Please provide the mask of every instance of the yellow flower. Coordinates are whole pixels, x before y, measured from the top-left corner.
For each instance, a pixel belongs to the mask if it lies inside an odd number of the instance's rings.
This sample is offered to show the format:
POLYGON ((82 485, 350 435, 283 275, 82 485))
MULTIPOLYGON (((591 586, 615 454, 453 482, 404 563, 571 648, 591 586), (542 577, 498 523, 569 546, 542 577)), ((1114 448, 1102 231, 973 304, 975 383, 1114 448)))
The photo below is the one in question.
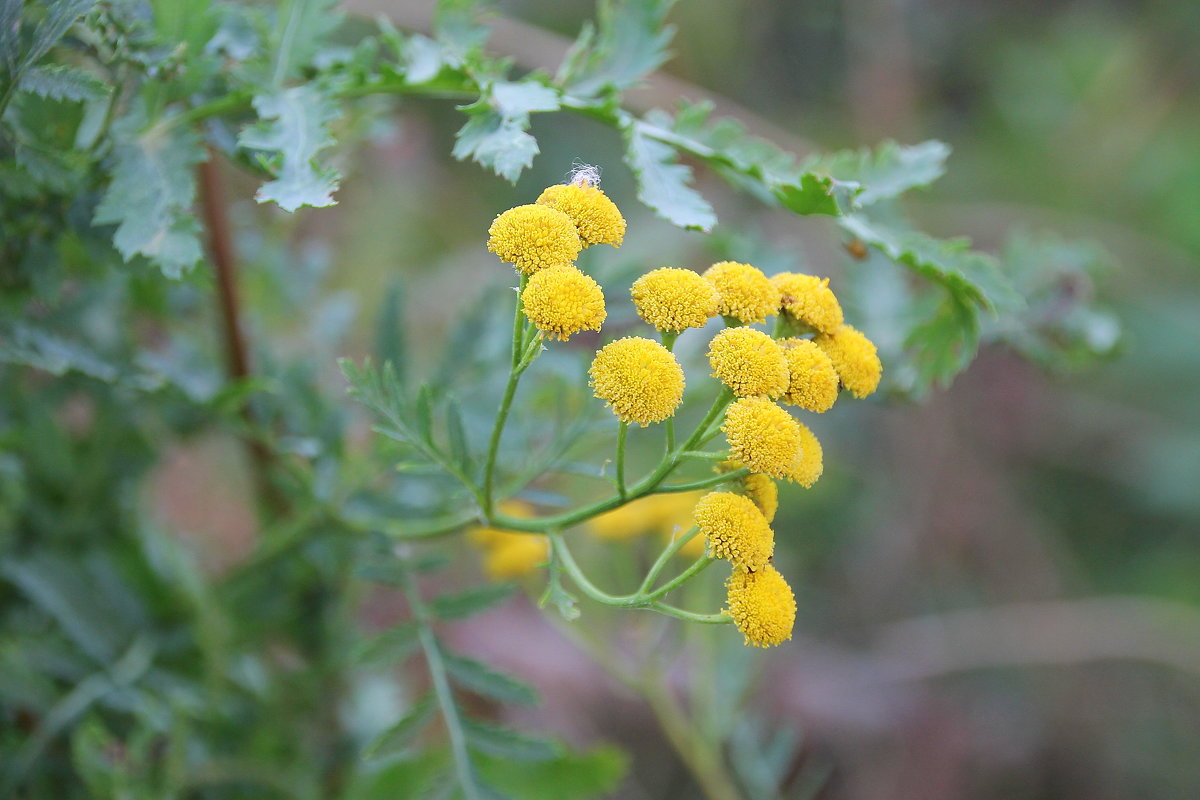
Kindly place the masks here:
POLYGON ((799 454, 802 438, 799 424, 789 413, 764 397, 742 398, 730 406, 721 429, 729 443, 732 456, 747 466, 752 472, 764 474, 777 478, 788 478, 799 454))
POLYGON ((724 329, 712 339, 708 352, 708 359, 713 370, 712 374, 733 391, 739 397, 762 395, 777 397, 788 388, 788 361, 776 341, 763 332, 747 327, 737 327, 724 329))
POLYGON ((570 336, 583 330, 599 330, 606 317, 604 298, 600 286, 589 276, 572 266, 560 266, 540 270, 531 276, 521 296, 523 312, 547 337, 568 340, 570 336))
POLYGON ((597 187, 583 183, 551 186, 544 190, 536 202, 564 213, 572 220, 585 247, 595 244, 610 244, 617 248, 621 245, 626 228, 626 222, 616 205, 597 187))
POLYGON ((789 385, 781 401, 818 413, 823 413, 832 407, 838 396, 839 378, 832 362, 823 350, 810 340, 794 338, 778 341, 787 360, 789 371, 789 385))
POLYGON ((833 332, 818 335, 813 340, 829 357, 841 380, 841 384, 857 398, 863 398, 873 393, 878 386, 883 368, 875 345, 861 332, 849 325, 843 325, 833 332))
POLYGON ((718 313, 736 319, 745 324, 764 322, 766 317, 777 314, 780 306, 780 292, 760 270, 748 264, 727 261, 714 264, 703 275, 716 289, 720 297, 718 313))
POLYGON ((649 272, 639 278, 632 284, 631 295, 638 314, 645 321, 660 331, 678 332, 690 327, 703 328, 708 319, 716 315, 718 310, 719 296, 715 288, 701 276, 692 270, 679 268, 659 268, 649 272))
POLYGON ((801 435, 801 441, 800 454, 788 474, 788 479, 801 485, 806 488, 810 488, 823 473, 823 452, 820 442, 812 431, 802 423, 798 423, 801 435))
POLYGON ((770 564, 751 573, 735 568, 727 582, 727 612, 732 618, 736 627, 745 636, 745 644, 760 647, 767 647, 777 645, 791 638, 797 608, 794 594, 782 575, 770 564))
POLYGON ((743 477, 742 486, 746 495, 758 508, 768 523, 773 522, 778 508, 778 486, 769 476, 756 473, 752 473, 743 477))
POLYGON ((749 498, 730 492, 710 492, 697 503, 693 513, 695 521, 706 540, 709 556, 726 559, 736 566, 751 572, 760 569, 770 562, 774 547, 774 535, 768 523, 756 505, 749 498))
POLYGON ((501 532, 500 538, 489 547, 484 557, 484 568, 488 575, 496 580, 503 580, 517 578, 530 574, 549 559, 549 542, 545 535, 526 533, 522 534, 501 532))
POLYGON ((682 400, 684 388, 684 374, 674 356, 659 343, 640 337, 626 337, 610 343, 597 352, 589 371, 595 396, 605 401, 621 421, 638 423, 643 426, 664 420, 673 415, 682 400))
MULTIPOLYGON (((475 526, 468 531, 468 538, 483 550, 484 570, 492 579, 503 580, 520 577, 531 573, 549 558, 549 544, 545 535, 518 533, 490 526, 475 526)), ((508 516, 520 519, 527 519, 535 516, 533 507, 521 501, 506 501, 500 505, 500 511, 508 516)))
POLYGON ((781 306, 784 312, 794 320, 822 332, 831 332, 843 324, 843 312, 837 299, 828 286, 829 279, 798 273, 780 273, 770 278, 781 294, 781 306))
POLYGON ((598 539, 613 541, 629 540, 645 534, 660 532, 668 536, 673 534, 676 527, 690 524, 690 514, 698 493, 664 493, 648 495, 594 517, 587 524, 589 532, 598 539))
MULTIPOLYGON (((752 472, 741 477, 735 485, 734 490, 748 497, 758 508, 768 523, 773 522, 778 508, 778 488, 775 482, 769 476, 752 472)), ((728 473, 742 468, 746 465, 736 460, 728 460, 719 463, 714 470, 719 473, 728 473)))
POLYGON ((494 253, 504 261, 513 264, 519 272, 529 275, 547 267, 571 265, 583 247, 575 226, 567 215, 556 209, 535 204, 515 207, 498 215, 489 228, 488 250, 494 253))

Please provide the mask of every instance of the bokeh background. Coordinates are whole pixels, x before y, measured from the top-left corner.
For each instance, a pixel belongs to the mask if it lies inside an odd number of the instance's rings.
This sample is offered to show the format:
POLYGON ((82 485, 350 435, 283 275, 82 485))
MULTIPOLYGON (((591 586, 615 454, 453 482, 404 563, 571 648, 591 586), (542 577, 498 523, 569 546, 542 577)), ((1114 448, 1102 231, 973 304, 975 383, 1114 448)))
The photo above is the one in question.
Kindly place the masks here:
MULTIPOLYGON (((897 394, 843 407, 814 424, 825 443, 826 475, 811 491, 786 491, 778 524, 781 567, 797 587, 801 607, 794 641, 754 660, 749 722, 794 732, 792 796, 831 798, 1190 798, 1200 795, 1200 99, 1200 5, 1184 2, 1013 2, 994 0, 848 0, 838 3, 694 0, 675 8, 675 57, 635 99, 645 107, 706 97, 762 135, 800 151, 939 138, 954 147, 947 176, 907 205, 923 227, 936 235, 968 234, 983 249, 999 249, 1014 229, 1095 242, 1110 267, 1095 283, 1071 288, 1096 294, 1121 322, 1122 341, 1111 360, 1053 376, 1006 350, 989 348, 955 384, 918 402, 897 394)), ((458 119, 445 106, 415 105, 361 154, 336 211, 311 215, 306 239, 329 248, 328 290, 354 293, 358 342, 369 341, 373 286, 398 273, 414 286, 416 327, 433 342, 453 320, 447 306, 484 297, 502 285, 480 242, 494 211, 530 200, 578 159, 604 167, 604 186, 631 218, 626 247, 592 264, 616 302, 634 271, 667 264, 706 265, 715 245, 703 235, 677 232, 638 207, 613 134, 577 120, 535 121, 543 155, 514 189, 448 157, 446 142, 458 119)), ((527 607, 517 604, 463 635, 481 653, 529 674, 548 694, 544 718, 582 741, 616 741, 634 753, 633 770, 619 797, 695 797, 648 712, 527 607)), ((744 254, 752 246, 768 271, 793 266, 844 281, 848 263, 830 230, 761 208, 698 169, 701 188, 721 213, 717 249, 744 254)), ((592 4, 503 3, 493 44, 529 68, 554 64, 592 4)), ((411 25, 425 25, 420 7, 362 4, 411 25)), ((851 317, 870 332, 870 296, 860 298, 851 317)))
MULTIPOLYGON (((1120 340, 1108 360, 1051 372, 1006 349, 989 347, 953 385, 917 399, 892 382, 868 402, 844 403, 812 425, 824 443, 826 474, 812 490, 785 489, 777 530, 780 568, 796 587, 800 610, 793 641, 767 653, 745 651, 732 629, 694 634, 584 608, 584 622, 616 662, 670 641, 666 674, 678 688, 707 686, 704 715, 737 715, 734 760, 748 785, 765 750, 788 781, 780 797, 856 800, 1200 798, 1200 48, 1200 4, 1185 1, 903 0, 779 3, 762 0, 689 0, 674 9, 674 58, 630 99, 640 109, 705 98, 755 132, 799 153, 936 138, 954 147, 946 177, 905 204, 924 230, 940 236, 968 235, 984 250, 1008 248, 1012 232, 1063 237, 1062 258, 1104 262, 1107 269, 1062 291, 1091 295, 1119 321, 1120 340), (722 655, 699 672, 688 657, 715 644, 722 655)), ((622 250, 586 254, 610 301, 609 336, 636 324, 624 293, 635 274, 664 264, 703 267, 722 256, 831 276, 856 326, 883 335, 887 326, 863 271, 879 266, 847 258, 840 235, 824 223, 766 209, 697 167, 698 185, 722 220, 712 236, 678 231, 639 207, 613 131, 559 115, 533 121, 543 153, 515 187, 449 155, 462 116, 448 103, 417 101, 361 121, 363 146, 341 154, 346 175, 337 207, 288 216, 253 204, 255 181, 224 165, 258 364, 306 358, 331 399, 345 388, 334 358, 371 352, 386 285, 404 285, 408 336, 426 369, 467 308, 508 300, 512 277, 483 249, 487 226, 498 210, 530 201, 579 161, 601 166, 604 186, 630 219, 622 250)), ((630 753, 630 771, 615 796, 635 800, 700 796, 647 703, 596 664, 573 632, 523 597, 448 633, 462 649, 523 676, 544 693, 544 705, 518 719, 582 745, 612 742, 630 753)), ((181 438, 154 464, 140 501, 218 577, 244 564, 260 532, 242 448, 231 434, 181 438)), ((498 3, 491 46, 525 69, 554 67, 594 5, 563 1, 498 3)), ((428 3, 348 0, 346 10, 422 31, 430 26, 428 3)), ((371 679, 346 700, 362 715, 386 716, 404 705, 388 682, 371 679)), ((611 564, 613 580, 642 556, 636 544, 585 544, 589 563, 611 564)), ((368 593, 358 599, 363 625, 382 626, 404 614, 394 595, 368 593)), ((358 445, 370 436, 366 415, 337 399, 355 418, 358 445)), ((584 335, 561 349, 583 359, 597 341, 584 335)), ((194 300, 182 307, 199 329, 212 323, 194 300)), ((699 365, 703 343, 684 336, 679 349, 699 365)), ((456 579, 484 580, 473 552, 456 579)), ((83 407, 59 423, 87 428, 83 407)), ((99 461, 119 443, 96 444, 99 461)))

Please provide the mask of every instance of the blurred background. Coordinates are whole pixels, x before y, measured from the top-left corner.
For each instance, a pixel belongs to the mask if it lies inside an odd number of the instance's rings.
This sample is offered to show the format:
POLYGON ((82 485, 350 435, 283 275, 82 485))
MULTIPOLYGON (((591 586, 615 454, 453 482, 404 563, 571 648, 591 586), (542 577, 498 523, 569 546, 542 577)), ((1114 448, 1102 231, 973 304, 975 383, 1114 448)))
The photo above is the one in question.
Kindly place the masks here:
MULTIPOLYGON (((952 386, 915 399, 887 371, 883 391, 865 402, 844 402, 811 424, 824 444, 826 473, 812 490, 783 490, 776 561, 796 589, 800 610, 793 641, 767 653, 744 651, 734 631, 671 633, 582 605, 591 631, 611 633, 614 658, 680 635, 678 659, 662 668, 681 687, 704 681, 713 697, 698 714, 737 715, 731 757, 750 786, 761 768, 787 780, 781 797, 856 800, 1200 798, 1200 48, 1200 4, 1184 1, 908 0, 778 3, 761 0, 692 0, 674 9, 674 59, 630 100, 642 109, 707 98, 756 133, 798 153, 937 138, 953 146, 946 177, 905 204, 924 230, 939 236, 965 235, 1020 267, 1022 237, 1062 236, 1061 259, 1106 266, 1060 290, 1095 295, 1119 322, 1121 338, 1109 360, 1053 373, 1008 349, 988 347, 952 386), (706 647, 714 655, 699 675, 686 655, 706 647)), ((603 186, 630 220, 625 246, 586 256, 611 305, 606 337, 636 327, 626 290, 634 275, 665 264, 703 268, 720 257, 831 276, 853 325, 886 338, 886 263, 849 259, 839 234, 822 222, 766 209, 698 167, 698 184, 721 218, 713 236, 679 231, 639 206, 614 132, 561 114, 533 121, 543 153, 515 187, 449 155, 462 116, 449 104, 416 101, 364 120, 366 145, 342 156, 347 174, 335 208, 285 214, 253 204, 254 180, 225 169, 259 363, 304 358, 361 445, 370 436, 367 416, 352 408, 334 358, 370 353, 386 285, 405 285, 408 333, 418 357, 439 348, 463 312, 509 290, 511 275, 483 248, 488 224, 498 211, 533 199, 580 160, 603 168, 603 186)), ((544 693, 544 705, 520 718, 579 744, 613 743, 629 753, 630 768, 614 798, 699 797, 646 701, 598 666, 576 634, 522 597, 449 633, 465 651, 523 676, 544 693)), ((217 577, 239 567, 260 535, 242 452, 233 435, 182 438, 148 468, 139 501, 217 577)), ((593 3, 499 2, 491 47, 527 70, 556 65, 593 3)), ((347 0, 349 12, 390 16, 400 28, 428 29, 426 3, 347 0)), ((400 615, 391 595, 364 593, 357 612, 368 627, 400 615)), ((396 707, 394 691, 376 680, 351 697, 364 714, 396 707)), ((597 541, 588 545, 591 562, 636 563, 638 545, 597 541)), ((565 375, 598 344, 583 335, 561 347, 565 375)), ((683 336, 678 347, 701 376, 702 336, 683 336)), ((185 300, 179 307, 202 327, 207 313, 185 300)), ((1105 341, 1117 335, 1102 319, 1089 334, 1105 341)), ((64 424, 86 426, 89 409, 81 406, 64 424)), ((124 444, 127 458, 145 458, 140 444, 124 444)), ((473 563, 460 580, 479 579, 473 563)))

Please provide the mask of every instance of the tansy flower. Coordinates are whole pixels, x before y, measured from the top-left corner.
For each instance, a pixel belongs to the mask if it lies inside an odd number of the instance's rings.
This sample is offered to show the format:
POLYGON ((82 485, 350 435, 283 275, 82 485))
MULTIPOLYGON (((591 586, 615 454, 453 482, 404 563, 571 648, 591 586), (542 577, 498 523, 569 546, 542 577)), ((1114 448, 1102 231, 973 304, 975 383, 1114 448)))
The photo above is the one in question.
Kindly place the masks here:
POLYGON ((881 378, 882 366, 875 345, 861 332, 849 325, 843 325, 833 332, 818 335, 813 340, 829 357, 844 387, 859 399, 875 392, 881 378))
POLYGON ((806 488, 810 488, 823 473, 823 452, 820 442, 812 431, 802 423, 798 423, 801 435, 801 444, 799 456, 788 473, 788 479, 801 485, 806 488))
POLYGON ((498 215, 489 228, 488 250, 494 253, 504 261, 513 264, 519 272, 529 275, 547 267, 571 265, 583 247, 572 219, 561 211, 547 206, 533 204, 515 207, 498 215))
POLYGON ((547 187, 537 199, 537 204, 553 208, 566 214, 574 223, 584 247, 596 244, 610 244, 615 247, 621 246, 626 228, 626 222, 616 205, 598 187, 582 182, 547 187))
POLYGON ((714 264, 702 276, 713 285, 720 297, 718 313, 736 319, 744 324, 764 322, 767 316, 777 314, 780 306, 780 293, 773 283, 758 269, 748 264, 728 261, 714 264))
MULTIPOLYGON (((775 482, 769 476, 753 472, 741 477, 734 489, 749 498, 758 508, 768 523, 773 522, 778 508, 778 488, 775 482)), ((735 460, 720 462, 716 469, 720 473, 730 472, 743 468, 743 464, 735 460)))
POLYGON ((737 628, 745 636, 745 644, 760 647, 774 646, 790 639, 797 609, 794 595, 790 587, 779 572, 772 565, 766 565, 762 569, 752 572, 734 569, 726 584, 727 594, 727 612, 737 628))
POLYGON ((774 535, 768 523, 758 508, 749 498, 730 492, 709 492, 696 504, 693 515, 700 532, 705 537, 710 557, 728 559, 734 566, 750 571, 758 570, 768 564, 773 554, 774 544, 774 535))
POLYGON ((779 341, 789 367, 789 384, 782 397, 782 402, 798 406, 816 413, 823 413, 833 406, 838 394, 839 378, 832 362, 823 350, 809 339, 790 338, 779 341))
POLYGON ((660 331, 678 332, 688 328, 703 328, 708 319, 718 314, 719 296, 715 288, 708 281, 692 270, 679 268, 659 268, 649 272, 639 278, 632 284, 631 295, 637 312, 642 319, 660 331))
POLYGON ((788 478, 799 454, 802 438, 799 423, 785 410, 763 397, 751 397, 739 400, 730 406, 721 428, 730 446, 731 455, 754 472, 777 478, 788 478))
POLYGON ((484 568, 488 575, 497 581, 522 577, 533 572, 549 559, 549 542, 545 535, 528 533, 524 534, 501 532, 500 538, 489 547, 484 556, 484 568))
POLYGON ((661 421, 673 415, 682 400, 684 388, 684 374, 674 356, 659 343, 640 337, 625 337, 607 345, 597 352, 589 371, 591 384, 597 397, 605 401, 621 421, 638 423, 642 426, 661 421))
POLYGON ((549 337, 567 340, 570 336, 583 330, 599 330, 606 316, 603 294, 599 285, 589 276, 572 266, 559 266, 540 270, 531 276, 521 296, 523 311, 536 327, 549 337))
POLYGON ((689 492, 655 494, 649 495, 603 513, 591 519, 587 524, 589 532, 598 539, 613 541, 627 540, 646 534, 660 532, 670 536, 678 526, 691 524, 691 510, 700 494, 689 492))
POLYGON ((708 352, 708 359, 713 370, 712 374, 740 397, 759 395, 779 396, 787 389, 789 376, 787 359, 776 341, 763 332, 746 327, 724 329, 712 339, 708 352))
POLYGON ((795 273, 779 273, 771 278, 772 282, 781 293, 781 308, 790 318, 821 332, 831 332, 843 324, 843 312, 837 299, 828 286, 828 278, 821 279, 810 275, 795 273))

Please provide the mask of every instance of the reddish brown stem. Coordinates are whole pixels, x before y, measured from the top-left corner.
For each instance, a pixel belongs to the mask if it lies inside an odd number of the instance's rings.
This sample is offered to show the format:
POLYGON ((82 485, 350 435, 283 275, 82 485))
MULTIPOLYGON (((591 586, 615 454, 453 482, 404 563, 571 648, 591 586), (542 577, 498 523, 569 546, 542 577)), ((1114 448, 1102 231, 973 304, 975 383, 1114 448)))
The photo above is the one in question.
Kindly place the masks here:
MULTIPOLYGON (((208 233, 210 255, 215 272, 220 328, 225 347, 227 376, 232 381, 244 381, 251 376, 247 344, 241 325, 240 304, 237 283, 237 261, 227 208, 224 201, 221 176, 214 154, 210 149, 209 157, 199 165, 199 180, 202 211, 208 233)), ((273 514, 284 509, 283 498, 269 479, 273 456, 264 443, 249 434, 244 440, 249 455, 258 498, 263 510, 273 514)), ((240 405, 240 413, 248 429, 256 425, 254 410, 247 399, 240 405)))

